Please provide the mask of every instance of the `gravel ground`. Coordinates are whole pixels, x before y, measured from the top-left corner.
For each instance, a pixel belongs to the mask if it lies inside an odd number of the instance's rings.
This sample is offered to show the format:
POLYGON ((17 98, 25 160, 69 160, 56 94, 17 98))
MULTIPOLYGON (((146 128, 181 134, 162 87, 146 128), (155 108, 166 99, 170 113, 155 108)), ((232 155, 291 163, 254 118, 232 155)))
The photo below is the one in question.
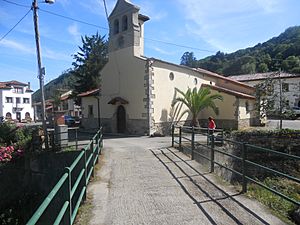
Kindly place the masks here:
POLYGON ((270 224, 275 225, 284 223, 274 216, 263 206, 255 201, 249 199, 236 191, 234 187, 221 185, 217 178, 201 168, 200 164, 191 160, 186 156, 174 149, 169 147, 171 138, 167 137, 157 138, 139 137, 104 139, 104 156, 102 160, 103 165, 96 176, 100 178, 88 188, 93 195, 94 214, 89 225, 132 225, 152 224, 156 225, 213 224, 231 225, 236 224, 270 224))

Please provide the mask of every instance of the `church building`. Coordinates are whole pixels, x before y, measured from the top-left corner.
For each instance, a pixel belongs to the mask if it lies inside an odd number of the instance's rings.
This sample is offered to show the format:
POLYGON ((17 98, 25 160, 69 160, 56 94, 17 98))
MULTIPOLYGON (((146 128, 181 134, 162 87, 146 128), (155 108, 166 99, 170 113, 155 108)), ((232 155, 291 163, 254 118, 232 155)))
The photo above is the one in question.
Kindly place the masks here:
MULTIPOLYGON (((249 126, 254 123, 256 115, 253 109, 255 100, 254 93, 254 88, 244 84, 203 69, 197 69, 175 64, 158 59, 144 56, 144 25, 150 18, 139 13, 140 8, 126 0, 118 0, 115 7, 109 17, 109 60, 100 73, 102 81, 100 99, 101 123, 104 128, 104 132, 111 133, 120 133, 148 135, 156 133, 165 134, 169 132, 172 123, 178 122, 179 110, 184 111, 184 107, 177 109, 172 108, 172 102, 178 95, 175 88, 185 92, 188 88, 210 87, 213 93, 218 93, 222 95, 224 99, 223 101, 217 101, 216 104, 219 110, 219 114, 215 115, 211 109, 206 109, 201 112, 199 116, 199 121, 202 126, 207 127, 207 118, 210 116, 214 117, 218 128, 229 128, 236 129, 249 126)), ((180 119, 185 121, 190 119, 188 115, 180 119)))

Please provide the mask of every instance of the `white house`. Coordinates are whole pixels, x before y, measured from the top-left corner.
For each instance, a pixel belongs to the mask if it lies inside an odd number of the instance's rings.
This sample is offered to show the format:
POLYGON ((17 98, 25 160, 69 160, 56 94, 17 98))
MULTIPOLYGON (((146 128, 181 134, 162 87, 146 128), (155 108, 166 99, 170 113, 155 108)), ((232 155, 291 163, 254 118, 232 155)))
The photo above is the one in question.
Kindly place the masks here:
MULTIPOLYGON (((253 95, 255 89, 247 85, 222 76, 203 69, 194 69, 153 58, 144 57, 144 23, 149 20, 149 17, 139 14, 139 7, 125 0, 118 0, 115 7, 109 17, 109 60, 100 73, 102 82, 101 87, 100 109, 101 121, 105 132, 140 134, 167 133, 173 123, 178 121, 179 112, 185 110, 185 107, 177 108, 172 108, 172 103, 178 94, 175 90, 176 87, 185 92, 189 87, 192 88, 210 87, 214 93, 220 93, 224 98, 224 102, 216 102, 220 112, 217 116, 210 110, 204 110, 199 114, 201 126, 206 126, 208 117, 213 116, 216 120, 217 127, 222 128, 238 128, 253 125, 256 120, 256 114, 253 110, 255 99, 253 95)), ((190 120, 189 116, 181 118, 184 120, 190 120)), ((98 115, 93 115, 95 119, 98 115)))
POLYGON ((92 129, 99 128, 100 126, 101 119, 99 118, 101 117, 100 112, 101 114, 100 107, 100 102, 99 89, 94 89, 83 93, 81 93, 77 96, 81 98, 81 123, 82 127, 92 129))
POLYGON ((293 74, 282 72, 270 72, 266 73, 246 74, 242 75, 232 76, 230 78, 235 80, 249 85, 254 87, 254 86, 263 82, 267 79, 272 79, 272 87, 270 87, 271 94, 274 98, 275 102, 275 107, 274 105, 275 110, 279 110, 280 106, 280 87, 281 89, 281 99, 285 100, 286 105, 288 105, 291 109, 294 107, 300 107, 300 74, 293 74))
POLYGON ((30 88, 30 84, 22 83, 18 81, 8 81, 6 82, 0 82, 0 116, 7 120, 15 120, 19 122, 31 121, 33 117, 33 112, 31 95, 33 91, 30 88))

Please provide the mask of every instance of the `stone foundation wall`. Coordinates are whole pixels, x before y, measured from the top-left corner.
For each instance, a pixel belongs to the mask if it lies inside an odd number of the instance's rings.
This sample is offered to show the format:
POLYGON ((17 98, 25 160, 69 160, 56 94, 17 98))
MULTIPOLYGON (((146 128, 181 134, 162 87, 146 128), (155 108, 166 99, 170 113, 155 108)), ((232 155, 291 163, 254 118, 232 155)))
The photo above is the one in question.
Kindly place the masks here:
POLYGON ((244 120, 239 120, 238 123, 238 129, 241 129, 250 127, 250 120, 248 119, 242 119, 244 120))
MULTIPOLYGON (((227 120, 215 119, 216 127, 218 129, 231 129, 233 130, 238 129, 238 121, 234 120, 227 120)), ((199 122, 201 127, 206 127, 204 128, 208 127, 208 119, 200 119, 199 122)))
MULTIPOLYGON (((278 151, 298 156, 300 156, 300 132, 296 133, 281 134, 275 133, 258 133, 250 133, 243 135, 237 135, 230 138, 234 141, 248 143, 252 145, 259 146, 278 151)), ((299 161, 287 159, 280 155, 262 152, 248 147, 247 150, 247 159, 251 161, 264 166, 296 177, 300 177, 300 166, 299 161)), ((215 151, 215 161, 222 165, 239 172, 242 173, 242 161, 215 151)), ((221 151, 238 157, 242 157, 242 144, 235 143, 224 141, 224 145, 216 144, 215 148, 221 151)), ((215 164, 215 173, 222 177, 225 181, 234 182, 238 181, 241 182, 242 178, 241 176, 227 169, 215 164)), ((253 178, 260 178, 262 179, 268 176, 273 176, 271 173, 265 170, 249 165, 247 168, 247 175, 253 178)), ((200 145, 196 145, 195 151, 205 156, 210 159, 211 155, 211 151, 208 146, 200 145)), ((210 161, 195 153, 195 160, 207 168, 208 172, 210 169, 210 161)), ((191 155, 191 143, 185 143, 187 148, 182 148, 182 151, 186 154, 191 155)))
MULTIPOLYGON (((126 122, 126 130, 125 134, 142 135, 149 135, 149 130, 148 121, 145 119, 127 119, 126 122)), ((101 125, 102 123, 104 133, 117 133, 117 122, 115 119, 111 119, 101 118, 101 125)))
POLYGON ((91 129, 97 129, 98 127, 98 118, 82 118, 81 122, 81 126, 84 128, 91 129))

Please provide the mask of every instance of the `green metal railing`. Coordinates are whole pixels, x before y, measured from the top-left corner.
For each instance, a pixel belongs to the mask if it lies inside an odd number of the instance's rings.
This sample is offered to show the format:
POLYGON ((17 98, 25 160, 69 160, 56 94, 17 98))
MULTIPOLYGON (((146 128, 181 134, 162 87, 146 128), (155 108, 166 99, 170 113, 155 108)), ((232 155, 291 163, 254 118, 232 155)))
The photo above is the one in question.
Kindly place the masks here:
POLYGON ((80 205, 82 201, 86 199, 86 192, 90 177, 94 175, 95 164, 98 162, 98 158, 101 153, 103 145, 103 140, 102 127, 94 136, 86 146, 86 147, 82 149, 80 153, 69 167, 66 167, 64 173, 51 191, 27 223, 27 225, 42 224, 54 224, 56 225, 61 224, 65 224, 72 225, 73 224, 78 211, 80 205), (58 208, 56 215, 50 215, 52 221, 49 220, 49 216, 43 220, 43 216, 48 213, 47 211, 52 203, 57 210, 58 208), (55 200, 57 196, 62 196, 63 199, 59 199, 60 201, 55 200), (59 206, 55 203, 60 202, 59 206))
POLYGON ((206 128, 199 128, 182 126, 178 126, 172 125, 172 147, 174 147, 174 144, 178 144, 179 151, 188 150, 191 154, 191 158, 193 161, 195 154, 209 161, 210 163, 210 172, 214 172, 215 165, 228 170, 235 174, 241 176, 242 180, 242 191, 243 193, 247 192, 247 185, 249 181, 254 183, 262 187, 292 203, 300 207, 300 202, 296 200, 289 197, 275 189, 267 186, 263 183, 256 179, 250 176, 248 170, 251 165, 254 168, 260 169, 267 172, 277 176, 280 176, 298 183, 300 183, 300 179, 252 161, 249 158, 249 153, 258 152, 258 151, 270 154, 274 154, 286 159, 293 160, 300 162, 300 157, 295 155, 288 154, 261 147, 256 146, 246 143, 225 139, 223 135, 223 130, 215 130, 213 135, 211 135, 208 133, 206 128), (222 154, 232 158, 240 162, 241 164, 241 171, 238 171, 220 163, 220 162, 215 161, 215 154, 217 153, 222 154), (216 143, 223 145, 225 142, 239 146, 241 153, 239 156, 226 152, 221 149, 216 147, 216 143), (203 154, 197 151, 196 145, 201 146, 205 148, 210 151, 209 156, 203 154), (199 135, 206 136, 206 143, 200 142, 196 140, 195 135, 199 135), (178 131, 176 132, 176 128, 178 131))

